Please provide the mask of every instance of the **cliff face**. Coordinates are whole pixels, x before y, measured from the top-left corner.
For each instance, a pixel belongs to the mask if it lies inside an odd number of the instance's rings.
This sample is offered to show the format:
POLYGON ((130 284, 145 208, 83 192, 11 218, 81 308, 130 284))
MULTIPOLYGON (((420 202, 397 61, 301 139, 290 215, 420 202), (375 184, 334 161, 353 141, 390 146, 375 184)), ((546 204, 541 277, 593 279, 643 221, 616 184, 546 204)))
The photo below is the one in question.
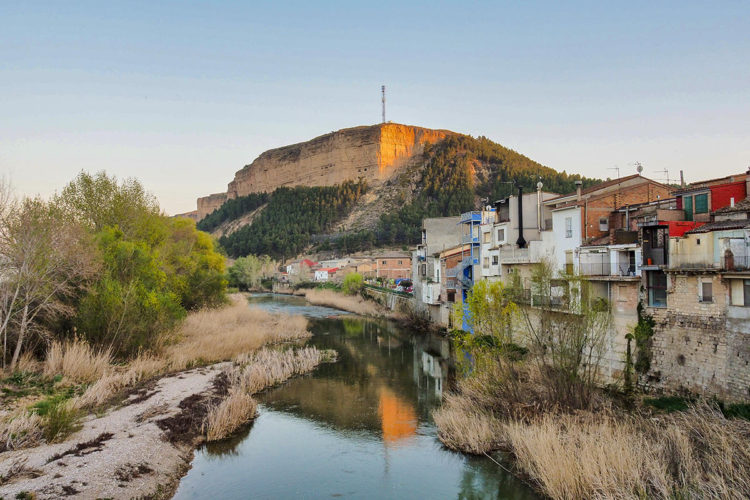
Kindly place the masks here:
POLYGON ((214 194, 198 199, 198 218, 202 219, 227 200, 255 192, 271 192, 278 187, 303 185, 310 186, 322 186, 338 184, 348 180, 366 179, 370 184, 378 184, 388 179, 411 159, 423 152, 425 143, 434 143, 453 133, 445 130, 435 130, 390 123, 344 129, 305 142, 270 150, 263 153, 250 164, 238 171, 228 186, 227 192, 214 194))

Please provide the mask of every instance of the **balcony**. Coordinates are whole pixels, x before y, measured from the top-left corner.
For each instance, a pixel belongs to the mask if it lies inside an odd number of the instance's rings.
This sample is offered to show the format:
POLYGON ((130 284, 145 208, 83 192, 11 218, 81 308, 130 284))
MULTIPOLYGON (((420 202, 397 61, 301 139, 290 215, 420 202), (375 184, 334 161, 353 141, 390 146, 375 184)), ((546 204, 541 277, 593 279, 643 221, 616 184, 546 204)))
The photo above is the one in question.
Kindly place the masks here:
POLYGON ((473 211, 471 212, 466 212, 461 214, 459 223, 473 223, 480 224, 482 221, 482 211, 473 211))
POLYGON ((750 272, 750 255, 735 255, 731 256, 726 256, 722 258, 721 265, 721 269, 725 271, 750 272))
POLYGON ((585 262, 579 264, 579 273, 584 276, 636 276, 636 269, 634 265, 623 263, 613 265, 610 261, 603 262, 585 262))

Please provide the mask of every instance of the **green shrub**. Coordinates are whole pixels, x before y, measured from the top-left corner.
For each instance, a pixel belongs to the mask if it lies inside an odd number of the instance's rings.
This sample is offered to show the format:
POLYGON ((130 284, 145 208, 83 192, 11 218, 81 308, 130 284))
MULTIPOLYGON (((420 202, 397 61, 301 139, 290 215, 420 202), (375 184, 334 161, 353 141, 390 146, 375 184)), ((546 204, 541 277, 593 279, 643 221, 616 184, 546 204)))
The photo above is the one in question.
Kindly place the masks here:
POLYGON ((44 422, 44 431, 45 439, 49 442, 60 441, 78 429, 79 411, 70 404, 68 400, 61 400, 47 407, 44 422))
POLYGON ((347 274, 344 279, 342 285, 342 289, 346 294, 353 295, 360 293, 363 288, 364 281, 362 275, 356 272, 347 274))

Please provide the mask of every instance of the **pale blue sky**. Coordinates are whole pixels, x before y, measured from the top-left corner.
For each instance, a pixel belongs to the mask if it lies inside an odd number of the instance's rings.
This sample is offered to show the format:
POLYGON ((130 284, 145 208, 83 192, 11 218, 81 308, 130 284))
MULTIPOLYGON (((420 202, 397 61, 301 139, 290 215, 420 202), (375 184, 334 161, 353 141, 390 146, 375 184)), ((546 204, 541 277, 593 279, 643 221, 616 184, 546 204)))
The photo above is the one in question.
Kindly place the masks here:
POLYGON ((616 175, 608 168, 618 164, 621 175, 633 174, 636 160, 645 166, 645 175, 664 179, 663 168, 674 179, 682 168, 688 181, 745 171, 750 164, 750 2, 622 2, 618 8, 611 2, 139 2, 40 2, 0 0, 0 173, 9 174, 18 193, 50 195, 83 169, 141 178, 169 214, 194 209, 196 196, 224 190, 236 171, 266 149, 301 141, 337 129, 380 121, 380 84, 388 86, 388 119, 398 122, 483 135, 556 169, 602 177, 616 175))

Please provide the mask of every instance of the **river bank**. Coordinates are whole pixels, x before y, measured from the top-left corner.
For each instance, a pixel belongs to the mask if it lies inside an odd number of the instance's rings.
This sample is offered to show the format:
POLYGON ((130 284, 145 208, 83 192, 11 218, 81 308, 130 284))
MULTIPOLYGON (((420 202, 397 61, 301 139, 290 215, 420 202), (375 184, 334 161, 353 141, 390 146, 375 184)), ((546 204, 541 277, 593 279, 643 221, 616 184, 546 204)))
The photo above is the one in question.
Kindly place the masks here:
MULTIPOLYGON (((311 371, 320 363, 334 360, 334 353, 311 348, 262 350, 263 345, 304 340, 310 336, 305 318, 248 308, 245 296, 232 296, 232 304, 223 310, 201 311, 188 317, 178 339, 161 353, 139 358, 124 366, 105 364, 97 380, 77 387, 82 394, 61 402, 62 407, 74 417, 70 434, 46 438, 48 422, 36 415, 29 400, 17 401, 15 410, 6 410, 1 430, 5 446, 12 448, 0 454, 0 497, 14 497, 23 492, 33 493, 39 498, 55 498, 72 495, 87 497, 170 497, 191 462, 195 447, 206 440, 215 440, 230 435, 256 415, 256 405, 250 396, 296 375, 311 371), (19 431, 36 439, 18 440, 19 431), (21 430, 18 424, 21 420, 34 423, 21 430)), ((74 373, 69 370, 56 383, 73 383, 74 373)), ((102 353, 89 353, 89 364, 102 353)), ((72 352, 69 345, 62 355, 72 352)), ((85 348, 76 345, 77 352, 85 348)))

